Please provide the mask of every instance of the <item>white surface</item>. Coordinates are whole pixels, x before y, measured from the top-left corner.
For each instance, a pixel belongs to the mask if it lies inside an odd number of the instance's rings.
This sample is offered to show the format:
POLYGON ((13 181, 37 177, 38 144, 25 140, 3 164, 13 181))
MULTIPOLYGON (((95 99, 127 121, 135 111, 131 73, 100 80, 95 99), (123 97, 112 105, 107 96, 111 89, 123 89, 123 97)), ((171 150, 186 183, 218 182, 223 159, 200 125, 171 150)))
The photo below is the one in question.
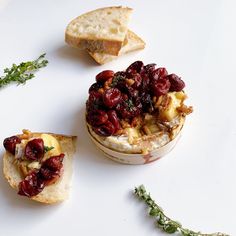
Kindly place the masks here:
MULTIPOLYGON (((1 111, 0 140, 19 132, 23 127, 36 131, 48 131, 78 135, 78 151, 75 156, 73 186, 70 199, 63 204, 55 206, 43 206, 18 196, 7 184, 1 174, 0 181, 0 236, 85 235, 113 236, 128 235, 145 236, 163 235, 147 215, 145 206, 130 193, 135 186, 143 183, 160 205, 165 209, 167 214, 181 222, 186 227, 207 232, 223 231, 236 236, 235 216, 236 208, 236 190, 235 186, 236 170, 235 145, 236 147, 235 72, 236 35, 235 31, 236 13, 235 15, 236 2, 224 0, 193 1, 185 0, 113 1, 109 0, 97 1, 68 0, 50 1, 45 0, 37 1, 28 0, 10 1, 0 1, 0 70, 11 64, 33 59, 45 51, 50 62, 48 66, 37 73, 36 78, 30 81, 24 86, 10 86, 0 90, 1 111), (186 90, 190 98, 188 103, 194 105, 194 113, 188 118, 182 138, 176 147, 170 154, 159 161, 145 166, 128 166, 115 163, 105 158, 94 146, 87 136, 84 121, 84 110, 88 87, 94 82, 94 76, 103 69, 122 70, 138 58, 147 63, 155 62, 160 66, 165 66, 168 70, 182 76, 187 85, 186 90), (147 46, 144 51, 128 55, 103 66, 98 66, 84 53, 68 47, 64 42, 64 31, 68 22, 78 15, 92 9, 112 5, 127 5, 135 9, 129 27, 146 40, 147 46)), ((0 149, 1 155, 3 151, 2 145, 0 149)))

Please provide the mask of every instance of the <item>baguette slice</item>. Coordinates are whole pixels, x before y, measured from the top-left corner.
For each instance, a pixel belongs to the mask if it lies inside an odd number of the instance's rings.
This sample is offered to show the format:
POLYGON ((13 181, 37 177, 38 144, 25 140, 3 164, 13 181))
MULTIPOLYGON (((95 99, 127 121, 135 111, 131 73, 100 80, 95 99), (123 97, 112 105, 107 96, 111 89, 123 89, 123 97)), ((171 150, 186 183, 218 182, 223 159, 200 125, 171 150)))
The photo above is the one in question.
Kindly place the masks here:
POLYGON ((113 60, 117 58, 117 57, 127 53, 130 52, 143 49, 145 48, 145 42, 138 36, 133 32, 130 30, 128 30, 127 35, 127 43, 123 45, 123 46, 120 51, 118 56, 115 56, 104 53, 90 52, 89 50, 88 52, 94 59, 98 64, 104 64, 113 60))
POLYGON ((70 22, 66 29, 65 36, 65 41, 70 45, 82 49, 86 49, 92 52, 98 52, 105 53, 113 55, 118 55, 128 30, 127 26, 132 12, 132 8, 118 6, 120 7, 111 7, 101 8, 84 14, 79 16, 70 22))
MULTIPOLYGON (((71 177, 73 168, 72 170, 73 155, 75 152, 75 144, 76 136, 68 136, 56 134, 48 133, 57 139, 61 147, 61 151, 65 154, 63 161, 63 171, 62 175, 56 183, 45 187, 42 192, 35 196, 30 198, 31 199, 43 203, 49 204, 58 203, 63 201, 68 198, 69 194, 71 177)), ((9 152, 5 152, 3 159, 3 173, 5 177, 9 183, 12 188, 18 190, 19 183, 23 180, 23 177, 14 161, 15 157, 11 154, 9 152)), ((33 136, 38 137, 43 133, 33 133, 33 136)))

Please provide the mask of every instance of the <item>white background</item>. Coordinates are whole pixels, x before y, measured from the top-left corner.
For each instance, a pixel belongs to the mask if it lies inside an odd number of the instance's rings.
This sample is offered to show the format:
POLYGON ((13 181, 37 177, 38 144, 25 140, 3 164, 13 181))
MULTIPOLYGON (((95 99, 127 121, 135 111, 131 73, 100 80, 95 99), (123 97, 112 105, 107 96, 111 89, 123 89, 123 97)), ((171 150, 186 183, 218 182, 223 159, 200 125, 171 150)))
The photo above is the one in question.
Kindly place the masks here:
MULTIPOLYGON (((46 0, 34 1, 30 0, 12 1, 0 1, 0 70, 3 75, 3 69, 11 64, 33 59, 46 52, 49 65, 38 72, 35 78, 23 86, 12 85, 0 90, 0 143, 7 137, 20 132, 23 127, 35 131, 45 131, 78 135, 78 144, 74 162, 73 186, 69 200, 62 204, 53 206, 47 206, 32 202, 25 198, 18 196, 14 190, 10 188, 1 174, 0 179, 0 236, 84 235, 113 236, 127 235, 144 236, 164 235, 155 227, 153 220, 147 216, 146 207, 131 194, 134 187, 143 183, 168 215, 177 220, 187 227, 205 232, 222 231, 236 236, 235 214, 236 210, 236 163, 235 148, 236 144, 235 97, 236 80, 235 73, 236 36, 235 29, 236 16, 235 11, 236 5, 235 1, 219 0, 196 1, 184 0, 146 0, 118 1, 46 0), (188 104, 194 105, 194 113, 188 117, 182 138, 174 150, 169 155, 154 163, 142 166, 131 166, 118 164, 105 158, 94 146, 87 135, 84 123, 84 112, 88 89, 97 73, 105 69, 122 70, 135 60, 142 60, 146 63, 156 63, 167 68, 169 72, 179 74, 187 84, 186 91, 189 97, 188 104), (70 20, 85 12, 99 7, 121 5, 133 7, 134 11, 129 27, 143 38, 147 45, 145 50, 128 55, 103 66, 99 66, 85 53, 71 48, 64 43, 64 30, 70 20)), ((4 150, 1 144, 0 152, 2 156, 4 150)))

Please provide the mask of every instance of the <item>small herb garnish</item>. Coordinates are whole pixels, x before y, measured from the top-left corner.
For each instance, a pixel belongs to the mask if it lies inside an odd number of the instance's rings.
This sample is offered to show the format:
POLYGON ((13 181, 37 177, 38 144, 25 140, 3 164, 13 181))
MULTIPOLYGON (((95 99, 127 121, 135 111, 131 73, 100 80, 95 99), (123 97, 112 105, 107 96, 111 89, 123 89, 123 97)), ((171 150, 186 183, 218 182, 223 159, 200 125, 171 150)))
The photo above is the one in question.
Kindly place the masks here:
POLYGON ((111 87, 115 87, 119 82, 125 79, 125 77, 121 75, 117 75, 113 77, 115 78, 112 79, 111 87))
POLYGON ((32 79, 34 76, 34 74, 33 73, 40 68, 45 67, 48 63, 48 61, 44 59, 44 58, 46 54, 42 54, 39 58, 33 61, 23 62, 18 65, 14 64, 13 64, 11 68, 8 68, 4 69, 4 76, 0 77, 0 88, 1 88, 13 82, 17 83, 19 86, 19 84, 23 84, 28 80, 32 79))
POLYGON ((53 149, 55 148, 53 146, 49 147, 50 146, 44 146, 44 153, 45 153, 52 150, 53 149))
POLYGON ((156 218, 157 220, 157 226, 163 231, 170 234, 177 233, 179 234, 177 235, 190 236, 229 236, 229 235, 222 233, 204 234, 200 232, 195 232, 191 230, 182 227, 182 226, 179 222, 172 220, 164 214, 164 213, 160 206, 159 207, 151 197, 149 193, 147 193, 145 187, 142 185, 138 187, 136 187, 134 192, 137 197, 145 202, 149 207, 149 215, 156 218))
POLYGON ((134 107, 134 105, 131 99, 128 99, 124 102, 126 102, 129 110, 131 111, 134 107))

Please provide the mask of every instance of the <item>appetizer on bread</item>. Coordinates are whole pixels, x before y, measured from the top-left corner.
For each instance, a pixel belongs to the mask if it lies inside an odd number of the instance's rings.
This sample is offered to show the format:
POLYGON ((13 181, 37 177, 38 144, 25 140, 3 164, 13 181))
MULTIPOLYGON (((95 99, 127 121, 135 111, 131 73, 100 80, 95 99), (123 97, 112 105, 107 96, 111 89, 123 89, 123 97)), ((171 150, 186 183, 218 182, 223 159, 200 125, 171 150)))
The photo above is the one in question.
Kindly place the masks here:
POLYGON ((25 196, 31 199, 39 202, 51 204, 63 201, 68 197, 72 172, 72 160, 75 149, 75 143, 76 137, 49 133, 34 133, 24 129, 22 134, 9 137, 4 140, 3 144, 6 150, 3 157, 3 171, 4 175, 11 187, 17 190, 19 195, 25 196))

